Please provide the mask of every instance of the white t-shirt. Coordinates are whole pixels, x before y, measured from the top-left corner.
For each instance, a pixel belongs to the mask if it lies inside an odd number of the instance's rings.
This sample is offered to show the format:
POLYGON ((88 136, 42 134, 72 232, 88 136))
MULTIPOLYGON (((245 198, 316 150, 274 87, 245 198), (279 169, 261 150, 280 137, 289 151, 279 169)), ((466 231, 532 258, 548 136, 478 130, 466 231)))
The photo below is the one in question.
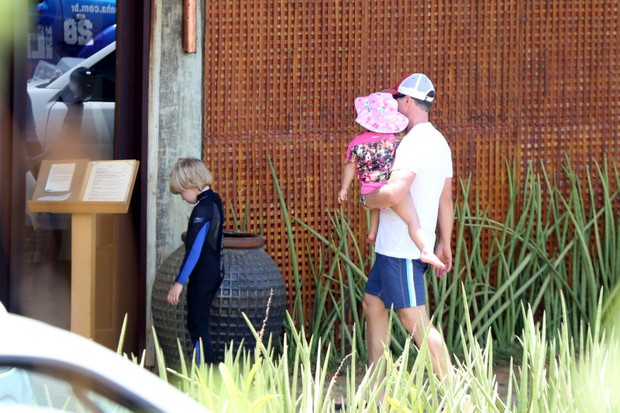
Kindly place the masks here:
MULTIPOLYGON (((392 170, 405 170, 416 174, 410 189, 410 193, 417 211, 426 240, 429 245, 435 245, 439 201, 446 179, 453 176, 452 158, 450 148, 444 137, 430 122, 415 125, 405 136, 397 149, 394 164, 392 170)), ((376 252, 386 256, 401 258, 420 259, 420 252, 409 236, 407 226, 401 218, 389 208, 381 209, 379 226, 375 248, 376 252)))

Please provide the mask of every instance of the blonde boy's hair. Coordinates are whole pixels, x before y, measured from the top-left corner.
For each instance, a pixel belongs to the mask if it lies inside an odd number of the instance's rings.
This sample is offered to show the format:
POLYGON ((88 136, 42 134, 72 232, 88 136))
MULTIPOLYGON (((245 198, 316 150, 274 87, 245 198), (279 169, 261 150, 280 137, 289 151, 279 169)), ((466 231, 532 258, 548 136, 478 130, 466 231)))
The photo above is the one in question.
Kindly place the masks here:
POLYGON ((190 189, 197 189, 201 191, 207 186, 212 186, 213 178, 211 173, 202 160, 195 158, 179 158, 175 164, 170 174, 169 185, 170 191, 175 194, 179 194, 190 189))

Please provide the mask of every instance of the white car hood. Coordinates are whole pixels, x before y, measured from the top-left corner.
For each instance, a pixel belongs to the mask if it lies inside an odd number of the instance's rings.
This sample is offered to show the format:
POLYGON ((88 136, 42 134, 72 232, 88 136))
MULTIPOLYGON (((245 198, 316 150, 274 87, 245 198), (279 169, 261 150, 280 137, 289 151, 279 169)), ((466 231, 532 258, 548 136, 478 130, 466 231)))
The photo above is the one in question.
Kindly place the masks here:
POLYGON ((206 408, 157 376, 110 350, 92 341, 78 335, 29 318, 8 313, 0 303, 0 360, 45 360, 46 364, 71 365, 92 377, 108 383, 115 383, 123 388, 130 389, 133 394, 148 401, 162 412, 208 412, 206 408))

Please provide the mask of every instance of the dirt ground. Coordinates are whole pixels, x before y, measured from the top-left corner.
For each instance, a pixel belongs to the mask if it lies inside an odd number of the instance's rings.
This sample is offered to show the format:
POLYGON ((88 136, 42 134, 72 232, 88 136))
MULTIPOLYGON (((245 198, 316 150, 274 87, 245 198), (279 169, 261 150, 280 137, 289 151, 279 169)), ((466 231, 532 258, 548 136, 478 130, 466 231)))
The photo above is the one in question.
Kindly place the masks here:
MULTIPOLYGON (((510 376, 510 367, 507 365, 501 365, 494 368, 497 384, 499 396, 505 403, 507 400, 508 388, 508 384, 510 376)), ((336 380, 336 382, 332 394, 336 395, 340 394, 344 396, 346 393, 346 386, 344 382, 345 378, 340 375, 336 380)), ((364 373, 362 370, 358 375, 357 382, 360 383, 363 377, 364 373)), ((514 381, 513 385, 512 404, 516 399, 516 395, 514 392, 514 381)), ((334 400, 337 402, 341 400, 337 396, 334 400)), ((328 377, 327 384, 328 384, 332 377, 328 377)))
MULTIPOLYGON (((499 366, 495 368, 495 372, 496 378, 498 385, 498 392, 502 400, 506 401, 508 392, 508 384, 510 376, 510 366, 499 366)), ((513 391, 512 400, 514 401, 516 397, 514 393, 514 381, 513 384, 513 391)))

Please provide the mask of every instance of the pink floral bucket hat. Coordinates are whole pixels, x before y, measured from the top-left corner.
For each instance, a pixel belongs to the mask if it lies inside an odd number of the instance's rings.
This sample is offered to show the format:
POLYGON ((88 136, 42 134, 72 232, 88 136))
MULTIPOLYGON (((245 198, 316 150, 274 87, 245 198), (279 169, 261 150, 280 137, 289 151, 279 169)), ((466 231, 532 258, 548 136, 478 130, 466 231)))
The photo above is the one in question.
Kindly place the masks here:
POLYGON ((355 121, 368 130, 379 133, 397 133, 403 131, 409 123, 408 118, 406 117, 397 110, 398 104, 390 93, 377 92, 368 96, 355 98, 355 107, 358 115, 355 121))

